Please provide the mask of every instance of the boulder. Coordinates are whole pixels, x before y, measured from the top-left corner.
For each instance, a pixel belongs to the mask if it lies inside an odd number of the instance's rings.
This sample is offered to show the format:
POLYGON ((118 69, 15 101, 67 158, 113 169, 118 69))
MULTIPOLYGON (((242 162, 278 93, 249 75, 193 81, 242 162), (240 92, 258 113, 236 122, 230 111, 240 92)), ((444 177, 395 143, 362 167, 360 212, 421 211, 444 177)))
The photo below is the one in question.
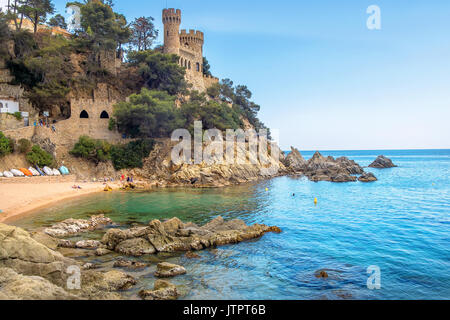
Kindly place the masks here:
POLYGON ((152 254, 156 252, 155 247, 147 240, 143 238, 132 238, 121 242, 115 247, 115 251, 121 254, 132 256, 141 256, 147 254, 152 254))
POLYGON ((162 262, 157 265, 157 271, 155 272, 155 276, 161 278, 163 278, 174 277, 174 276, 186 274, 186 270, 184 267, 166 262, 162 262))
POLYGON ((178 297, 178 293, 175 285, 167 281, 161 280, 156 280, 154 286, 154 290, 141 290, 138 295, 144 300, 176 300, 178 297))
POLYGON ((373 182, 378 180, 373 173, 369 172, 366 172, 364 173, 357 179, 361 182, 373 182))
POLYGON ((46 279, 38 276, 27 276, 20 274, 9 268, 0 268, 0 300, 68 300, 79 299, 78 297, 57 286, 46 279))
POLYGON ((370 164, 369 167, 373 168, 377 168, 381 169, 386 168, 390 168, 397 167, 397 166, 393 164, 392 160, 382 155, 381 155, 377 157, 375 161, 370 164))
POLYGON ((77 265, 76 261, 65 257, 59 253, 38 242, 32 238, 28 232, 18 227, 0 224, 0 267, 5 267, 10 268, 20 274, 34 276, 40 276, 58 285, 64 284, 67 277, 66 270, 69 265, 77 265))

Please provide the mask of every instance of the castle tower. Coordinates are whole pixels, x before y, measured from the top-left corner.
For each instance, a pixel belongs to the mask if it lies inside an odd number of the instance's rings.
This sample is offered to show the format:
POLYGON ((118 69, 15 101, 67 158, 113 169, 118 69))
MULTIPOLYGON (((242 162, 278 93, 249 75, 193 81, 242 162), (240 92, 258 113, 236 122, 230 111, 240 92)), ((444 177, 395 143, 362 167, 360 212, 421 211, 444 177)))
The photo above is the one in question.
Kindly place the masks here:
POLYGON ((164 9, 162 14, 162 18, 164 26, 164 53, 171 54, 179 54, 180 44, 179 30, 181 22, 181 10, 177 9, 169 8, 171 9, 164 9))

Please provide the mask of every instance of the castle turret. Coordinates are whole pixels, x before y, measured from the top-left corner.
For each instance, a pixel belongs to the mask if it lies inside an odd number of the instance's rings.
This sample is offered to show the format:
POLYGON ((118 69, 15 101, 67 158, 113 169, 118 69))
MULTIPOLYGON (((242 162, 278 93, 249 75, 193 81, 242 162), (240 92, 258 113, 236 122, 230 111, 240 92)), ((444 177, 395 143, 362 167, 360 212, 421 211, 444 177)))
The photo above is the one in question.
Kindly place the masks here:
POLYGON ((164 53, 173 54, 179 54, 180 44, 179 30, 181 22, 181 10, 177 9, 169 8, 171 9, 164 9, 163 11, 162 18, 164 26, 164 53))
POLYGON ((189 30, 189 34, 186 30, 181 30, 180 37, 180 39, 181 45, 194 51, 199 53, 202 57, 203 46, 204 42, 204 35, 202 31, 189 30))

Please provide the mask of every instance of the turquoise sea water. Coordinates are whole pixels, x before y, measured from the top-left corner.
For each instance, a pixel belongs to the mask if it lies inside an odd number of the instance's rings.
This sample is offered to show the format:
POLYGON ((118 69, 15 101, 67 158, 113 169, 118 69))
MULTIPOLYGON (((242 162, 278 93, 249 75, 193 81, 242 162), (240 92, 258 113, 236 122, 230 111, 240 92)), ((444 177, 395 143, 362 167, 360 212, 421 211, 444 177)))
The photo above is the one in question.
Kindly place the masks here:
MULTIPOLYGON (((69 217, 87 217, 97 210, 103 210, 115 221, 126 227, 135 222, 145 223, 155 218, 164 219, 176 216, 185 221, 204 223, 219 215, 227 219, 240 218, 249 223, 262 223, 279 226, 283 230, 283 234, 268 234, 260 239, 200 252, 201 259, 188 259, 180 254, 161 257, 143 257, 150 262, 164 259, 184 265, 189 273, 171 280, 180 287, 184 299, 450 299, 450 174, 450 150, 410 150, 406 151, 322 151, 324 155, 340 156, 345 155, 366 167, 378 154, 385 154, 400 167, 391 169, 366 169, 375 173, 379 181, 367 184, 357 182, 341 184, 325 182, 314 183, 302 178, 282 177, 253 184, 221 189, 196 190, 186 189, 164 190, 142 193, 107 193, 90 196, 55 206, 14 222, 30 230, 38 226, 45 226, 69 217), (366 285, 368 268, 371 264, 381 268, 381 290, 369 290, 366 285), (327 280, 315 278, 314 274, 317 269, 327 269, 330 276, 327 280), (317 207, 313 202, 315 197, 319 198, 317 207)), ((154 266, 146 270, 132 273, 141 280, 129 293, 132 298, 140 288, 152 287, 154 266)), ((115 257, 98 258, 84 257, 88 261, 110 263, 115 257)), ((312 156, 313 152, 303 152, 306 159, 312 156)), ((98 232, 83 237, 100 237, 98 232)))

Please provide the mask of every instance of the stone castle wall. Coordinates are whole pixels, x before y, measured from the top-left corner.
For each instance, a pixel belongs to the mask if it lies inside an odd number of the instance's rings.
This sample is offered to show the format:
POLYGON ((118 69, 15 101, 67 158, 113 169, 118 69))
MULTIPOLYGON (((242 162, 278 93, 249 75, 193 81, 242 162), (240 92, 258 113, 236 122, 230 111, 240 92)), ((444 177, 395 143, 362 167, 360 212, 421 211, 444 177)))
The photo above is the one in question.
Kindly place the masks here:
POLYGON ((203 74, 203 52, 204 36, 203 32, 194 30, 180 30, 181 18, 181 10, 177 9, 163 9, 162 19, 164 26, 164 43, 163 52, 171 54, 176 54, 180 57, 179 64, 186 69, 186 81, 192 85, 192 89, 204 92, 211 85, 218 82, 218 79, 213 77, 205 78, 203 74))

